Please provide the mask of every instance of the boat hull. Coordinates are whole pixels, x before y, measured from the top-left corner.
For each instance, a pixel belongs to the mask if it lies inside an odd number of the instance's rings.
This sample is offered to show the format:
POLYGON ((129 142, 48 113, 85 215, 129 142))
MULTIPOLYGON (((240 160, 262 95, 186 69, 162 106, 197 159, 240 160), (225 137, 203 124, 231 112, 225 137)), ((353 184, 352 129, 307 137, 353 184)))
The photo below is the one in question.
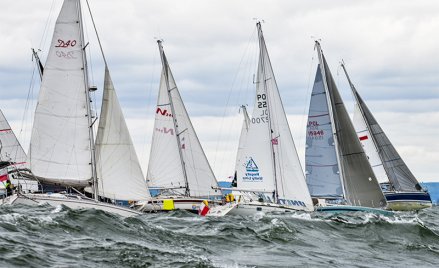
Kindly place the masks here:
POLYGON ((109 203, 99 202, 92 199, 84 198, 78 195, 50 194, 32 194, 14 194, 3 199, 0 202, 1 205, 16 205, 18 204, 31 206, 33 205, 48 204, 55 207, 63 205, 72 209, 96 209, 126 217, 141 215, 142 213, 138 211, 125 207, 114 205, 109 203))
POLYGON ((358 212, 362 212, 378 214, 386 216, 392 216, 394 213, 390 211, 381 209, 366 207, 357 206, 339 205, 334 205, 330 206, 320 206, 316 207, 316 211, 318 212, 333 213, 341 213, 358 212))
POLYGON ((283 205, 271 203, 253 202, 241 202, 243 203, 238 203, 226 214, 229 215, 252 216, 253 215, 263 213, 288 213, 300 211, 304 211, 304 209, 292 207, 288 207, 283 205))
POLYGON ((173 198, 169 198, 162 197, 164 198, 156 198, 146 201, 142 201, 135 204, 134 209, 146 213, 166 212, 174 210, 185 210, 197 213, 200 206, 203 201, 208 199, 196 198, 189 198, 183 197, 173 198), (165 205, 166 200, 172 200, 173 205, 172 209, 165 205))
POLYGON ((391 210, 398 211, 410 211, 423 209, 431 207, 432 203, 429 194, 425 192, 385 192, 384 194, 387 201, 387 208, 391 210))

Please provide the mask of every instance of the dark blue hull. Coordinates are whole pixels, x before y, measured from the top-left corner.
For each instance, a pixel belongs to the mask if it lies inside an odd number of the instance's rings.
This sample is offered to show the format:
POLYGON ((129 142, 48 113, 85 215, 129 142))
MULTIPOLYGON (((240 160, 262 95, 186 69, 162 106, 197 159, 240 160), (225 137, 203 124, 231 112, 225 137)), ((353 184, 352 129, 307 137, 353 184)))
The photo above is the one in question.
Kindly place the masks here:
POLYGON ((385 197, 387 201, 387 207, 392 210, 408 211, 409 210, 417 210, 427 208, 432 206, 430 195, 426 192, 384 192, 385 197))

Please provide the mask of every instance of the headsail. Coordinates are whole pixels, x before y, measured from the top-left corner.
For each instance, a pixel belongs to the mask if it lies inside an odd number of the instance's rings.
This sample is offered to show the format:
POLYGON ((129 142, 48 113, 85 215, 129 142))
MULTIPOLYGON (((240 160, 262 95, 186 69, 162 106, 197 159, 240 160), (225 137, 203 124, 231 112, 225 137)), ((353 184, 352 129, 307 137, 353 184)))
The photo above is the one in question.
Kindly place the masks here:
POLYGON ((79 0, 65 0, 57 20, 44 71, 38 102, 36 109, 29 151, 31 171, 43 181, 75 186, 87 186, 92 177, 91 158, 91 138, 89 134, 88 107, 86 94, 88 94, 85 56, 82 29, 82 22, 79 0))
MULTIPOLYGON (((418 191, 422 189, 415 177, 398 153, 393 145, 378 123, 365 103, 350 80, 350 79, 345 69, 344 65, 342 65, 351 87, 356 102, 357 108, 366 128, 370 134, 371 140, 377 148, 375 150, 371 150, 370 146, 365 148, 370 150, 365 151, 369 154, 372 154, 378 150, 378 154, 389 180, 396 191, 418 191)), ((364 138, 362 142, 367 141, 364 138)))
POLYGON ((27 157, 22 147, 10 126, 4 115, 0 109, 0 162, 7 162, 26 166, 26 159, 27 157))
POLYGON ((244 164, 243 161, 244 157, 243 155, 243 151, 245 148, 245 144, 248 131, 248 130, 250 126, 251 120, 249 116, 245 105, 242 105, 241 107, 244 119, 243 122, 240 135, 237 154, 236 159, 235 166, 234 179, 233 177, 232 187, 236 187, 237 185, 237 170, 240 166, 244 164))
POLYGON ((308 118, 306 138, 305 166, 307 183, 312 197, 343 197, 343 188, 340 175, 338 159, 334 140, 332 123, 327 102, 327 95, 322 78, 322 74, 320 65, 318 65, 311 97, 308 118))
POLYGON ((328 95, 329 111, 332 112, 332 118, 335 142, 338 150, 338 156, 345 193, 345 198, 352 205, 371 207, 381 207, 385 205, 385 199, 375 176, 365 154, 343 102, 331 74, 325 58, 318 42, 316 40, 316 45, 318 52, 325 88, 328 95))
POLYGON ((106 66, 105 75, 103 97, 96 143, 97 171, 99 180, 98 187, 100 196, 118 200, 145 200, 150 196, 132 141, 112 82, 108 68, 106 66))
POLYGON ((216 179, 205 155, 191 122, 177 87, 162 47, 161 41, 158 41, 163 66, 160 84, 158 100, 156 111, 154 130, 147 176, 147 180, 149 187, 154 188, 171 189, 175 192, 195 197, 201 197, 217 195, 221 195, 220 190, 213 190, 212 187, 218 187, 216 179))
POLYGON ((258 68, 256 90, 256 99, 253 114, 246 138, 243 154, 245 160, 237 170, 238 185, 238 189, 261 190, 275 193, 274 199, 279 203, 287 203, 300 204, 308 209, 312 209, 312 203, 308 190, 284 109, 280 96, 263 35, 260 23, 257 24, 260 50, 258 68))

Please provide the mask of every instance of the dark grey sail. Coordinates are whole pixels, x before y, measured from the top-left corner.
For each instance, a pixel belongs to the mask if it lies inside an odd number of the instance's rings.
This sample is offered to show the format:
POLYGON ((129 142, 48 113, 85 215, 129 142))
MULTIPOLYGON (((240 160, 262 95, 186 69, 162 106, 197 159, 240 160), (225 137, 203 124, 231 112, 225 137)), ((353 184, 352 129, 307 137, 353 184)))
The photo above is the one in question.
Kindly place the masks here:
POLYGON ((372 136, 373 141, 380 157, 389 180, 394 190, 399 191, 413 191, 422 190, 417 180, 396 150, 380 126, 363 100, 357 91, 346 73, 348 80, 354 96, 360 108, 359 109, 372 136))
POLYGON ((360 142, 357 136, 353 125, 335 83, 320 47, 320 45, 317 41, 316 44, 319 54, 320 63, 323 67, 324 72, 323 76, 326 80, 326 88, 329 96, 328 101, 330 104, 334 126, 335 136, 337 142, 339 158, 345 193, 345 198, 351 205, 371 207, 383 207, 386 203, 384 196, 360 142))

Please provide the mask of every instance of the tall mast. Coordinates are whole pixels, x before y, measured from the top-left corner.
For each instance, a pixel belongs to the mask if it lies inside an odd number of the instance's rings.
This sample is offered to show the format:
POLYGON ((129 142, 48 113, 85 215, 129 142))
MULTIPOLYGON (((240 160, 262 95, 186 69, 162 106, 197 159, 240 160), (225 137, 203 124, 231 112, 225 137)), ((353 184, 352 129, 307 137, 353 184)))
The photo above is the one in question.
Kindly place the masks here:
POLYGON ((80 25, 80 29, 81 43, 83 46, 83 62, 84 66, 83 67, 85 88, 86 104, 88 124, 89 131, 90 149, 91 155, 92 183, 94 199, 98 202, 98 182, 96 166, 95 146, 93 128, 92 112, 91 110, 90 89, 88 77, 88 69, 86 55, 86 50, 85 52, 86 44, 84 47, 84 36, 82 16, 81 4, 78 0, 79 21, 80 25))
MULTIPOLYGON (((359 100, 357 91, 348 74, 343 61, 340 64, 345 74, 349 84, 352 92, 357 103, 357 105, 360 111, 363 121, 365 124, 366 128, 370 134, 371 137, 375 148, 378 153, 381 163, 385 163, 380 152, 380 150, 377 146, 377 142, 374 136, 371 132, 371 128, 369 123, 366 119, 366 117, 363 108, 360 104, 360 100, 359 100)), ((386 168, 383 168, 389 181, 390 183, 388 172, 386 168)))
POLYGON ((271 122, 272 118, 270 111, 270 99, 268 96, 266 81, 265 64, 264 55, 261 53, 264 52, 265 47, 265 43, 261 26, 261 22, 257 22, 257 26, 259 39, 260 57, 260 62, 262 70, 262 76, 264 85, 265 93, 267 96, 267 109, 269 118, 268 123, 268 128, 270 140, 270 145, 272 156, 273 162, 272 160, 273 168, 274 181, 275 191, 274 199, 275 203, 277 203, 279 198, 278 193, 278 188, 276 168, 276 158, 274 149, 273 144, 273 139, 272 132, 273 134, 272 126, 271 122))
POLYGON ((322 79, 324 87, 326 94, 327 101, 329 113, 331 121, 331 126, 333 134, 334 142, 334 146, 336 151, 336 155, 338 164, 340 180, 341 181, 344 198, 347 199, 346 190, 344 185, 344 181, 343 172, 338 143, 337 133, 335 125, 332 103, 332 100, 329 92, 326 78, 326 74, 325 65, 323 57, 323 53, 319 42, 316 39, 315 44, 317 51, 320 65, 320 69, 322 73, 322 79))
POLYGON ((175 130, 178 149, 180 159, 182 167, 185 183, 185 196, 190 196, 190 192, 188 180, 187 175, 186 168, 182 152, 181 144, 179 136, 181 134, 178 129, 178 125, 175 112, 173 101, 171 94, 171 91, 176 89, 176 87, 172 88, 170 88, 169 81, 169 72, 168 74, 169 66, 166 57, 163 50, 162 42, 163 41, 159 40, 157 41, 159 48, 160 54, 163 66, 167 91, 171 109, 174 127, 175 130))

